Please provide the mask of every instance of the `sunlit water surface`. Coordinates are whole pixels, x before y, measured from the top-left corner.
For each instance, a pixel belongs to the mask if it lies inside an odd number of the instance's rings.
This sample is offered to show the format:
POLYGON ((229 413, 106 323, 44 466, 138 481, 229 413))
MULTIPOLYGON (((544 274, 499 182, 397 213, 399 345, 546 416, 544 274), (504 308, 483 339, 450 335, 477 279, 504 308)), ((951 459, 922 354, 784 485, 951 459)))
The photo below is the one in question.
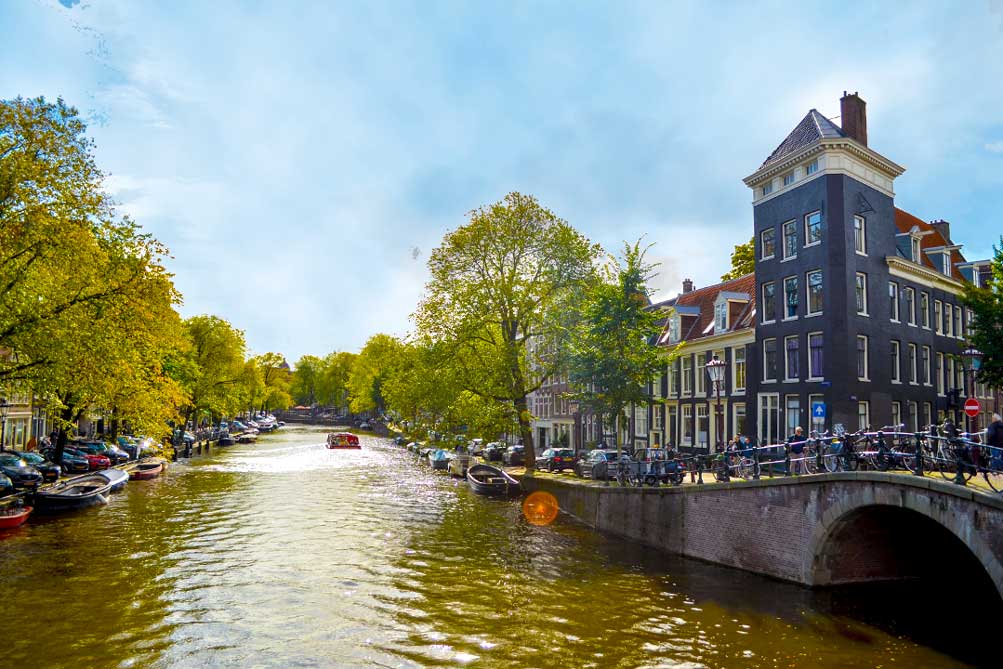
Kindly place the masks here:
POLYGON ((810 591, 739 572, 668 556, 595 533, 563 517, 548 528, 524 523, 518 503, 479 498, 461 482, 431 472, 385 440, 364 437, 362 451, 328 451, 321 429, 288 426, 253 445, 239 445, 175 465, 161 480, 132 482, 105 507, 33 521, 0 539, 0 583, 5 623, 0 645, 1 667, 631 667, 956 667, 962 663, 940 651, 956 652, 947 642, 938 651, 898 635, 893 613, 871 626, 856 614, 868 600, 810 591))

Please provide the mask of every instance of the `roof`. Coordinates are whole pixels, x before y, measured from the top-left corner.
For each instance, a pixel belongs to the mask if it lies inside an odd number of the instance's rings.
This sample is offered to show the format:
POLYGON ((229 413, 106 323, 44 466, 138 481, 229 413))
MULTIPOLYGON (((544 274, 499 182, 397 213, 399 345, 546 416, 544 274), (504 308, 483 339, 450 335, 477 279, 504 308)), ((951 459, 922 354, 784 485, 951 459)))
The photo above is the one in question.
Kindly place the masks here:
POLYGON ((833 138, 846 137, 842 130, 815 109, 811 109, 808 113, 791 132, 762 164, 759 169, 771 164, 812 145, 824 138, 833 138))
MULTIPOLYGON (((895 223, 899 233, 908 233, 915 227, 921 231, 929 233, 920 237, 921 250, 933 249, 953 245, 951 241, 945 239, 937 227, 915 216, 895 207, 895 223)), ((966 261, 963 255, 957 250, 951 250, 951 262, 952 266, 966 261)), ((925 267, 936 270, 935 266, 926 253, 921 253, 921 264, 925 267)))
POLYGON ((756 289, 755 274, 751 273, 741 277, 679 295, 676 299, 675 305, 678 309, 688 307, 698 314, 695 318, 691 318, 692 323, 683 325, 680 334, 680 341, 690 341, 718 334, 713 331, 714 315, 714 306, 720 294, 724 293, 726 298, 735 299, 737 293, 747 295, 750 300, 731 324, 730 332, 753 327, 756 301, 756 289))

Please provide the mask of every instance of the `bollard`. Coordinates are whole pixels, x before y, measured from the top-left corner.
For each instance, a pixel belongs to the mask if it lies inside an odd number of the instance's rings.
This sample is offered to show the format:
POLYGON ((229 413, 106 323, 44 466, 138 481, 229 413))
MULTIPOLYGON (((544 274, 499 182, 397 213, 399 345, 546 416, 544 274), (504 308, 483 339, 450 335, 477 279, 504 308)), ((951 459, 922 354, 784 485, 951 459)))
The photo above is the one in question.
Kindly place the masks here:
POLYGON ((722 472, 719 478, 723 482, 730 482, 730 455, 726 452, 722 452, 722 472))
POLYGON ((953 482, 956 484, 963 486, 967 485, 963 472, 964 463, 963 460, 963 451, 960 444, 960 440, 956 439, 952 439, 951 442, 954 450, 956 461, 956 475, 953 482))
POLYGON ((916 441, 915 448, 916 458, 916 462, 913 474, 919 476, 924 476, 923 466, 923 444, 920 431, 914 434, 916 441))
POLYGON ((818 473, 822 473, 825 471, 824 462, 824 452, 825 444, 824 440, 816 440, 816 459, 817 469, 818 473))
POLYGON ((703 460, 701 456, 697 456, 696 461, 697 459, 697 473, 698 475, 697 484, 703 485, 702 473, 703 475, 703 464, 704 466, 703 460))
POLYGON ((791 476, 791 465, 790 448, 790 444, 785 444, 785 450, 784 473, 785 476, 791 476))
POLYGON ((760 451, 758 447, 753 447, 753 480, 760 480, 760 451))

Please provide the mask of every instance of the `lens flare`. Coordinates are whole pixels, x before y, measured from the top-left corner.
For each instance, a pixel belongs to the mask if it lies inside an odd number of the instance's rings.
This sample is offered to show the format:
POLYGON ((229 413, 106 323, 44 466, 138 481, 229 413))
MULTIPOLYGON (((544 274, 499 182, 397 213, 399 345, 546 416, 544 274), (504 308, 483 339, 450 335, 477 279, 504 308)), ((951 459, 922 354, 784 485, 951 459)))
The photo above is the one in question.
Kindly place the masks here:
POLYGON ((559 505, 557 500, 552 494, 542 491, 538 491, 532 493, 525 498, 522 507, 523 514, 527 521, 532 524, 542 526, 548 525, 556 519, 559 511, 559 505))

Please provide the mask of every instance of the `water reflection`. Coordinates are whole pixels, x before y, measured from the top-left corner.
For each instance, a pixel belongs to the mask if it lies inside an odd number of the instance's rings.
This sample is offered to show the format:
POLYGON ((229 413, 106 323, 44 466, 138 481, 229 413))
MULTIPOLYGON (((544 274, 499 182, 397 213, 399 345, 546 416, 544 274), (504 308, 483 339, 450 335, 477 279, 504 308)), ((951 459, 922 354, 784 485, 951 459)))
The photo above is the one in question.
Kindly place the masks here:
POLYGON ((332 667, 754 667, 794 666, 871 667, 886 663, 931 667, 956 667, 960 661, 884 630, 903 628, 893 615, 866 623, 859 621, 861 596, 812 592, 739 572, 676 558, 601 536, 564 518, 545 528, 526 523, 519 504, 472 495, 463 484, 417 466, 411 456, 376 439, 365 439, 363 451, 327 451, 321 430, 289 427, 252 445, 238 446, 174 467, 163 479, 131 483, 106 507, 31 523, 0 543, 0 581, 9 619, 19 627, 0 648, 0 666, 79 667, 327 666, 332 667))

